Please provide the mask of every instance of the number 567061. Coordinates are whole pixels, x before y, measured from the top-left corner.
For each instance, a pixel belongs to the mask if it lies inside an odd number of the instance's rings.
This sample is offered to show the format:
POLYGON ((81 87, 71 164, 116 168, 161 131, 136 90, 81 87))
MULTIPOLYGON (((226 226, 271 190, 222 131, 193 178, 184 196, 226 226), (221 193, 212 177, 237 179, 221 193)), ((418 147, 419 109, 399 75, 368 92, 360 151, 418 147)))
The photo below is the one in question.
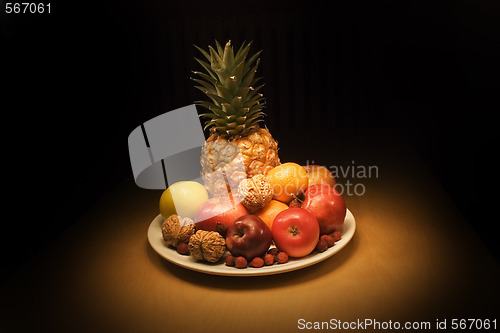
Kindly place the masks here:
POLYGON ((46 13, 51 14, 51 3, 31 3, 25 2, 21 3, 15 2, 16 3, 6 2, 5 5, 5 13, 10 14, 41 14, 46 13))

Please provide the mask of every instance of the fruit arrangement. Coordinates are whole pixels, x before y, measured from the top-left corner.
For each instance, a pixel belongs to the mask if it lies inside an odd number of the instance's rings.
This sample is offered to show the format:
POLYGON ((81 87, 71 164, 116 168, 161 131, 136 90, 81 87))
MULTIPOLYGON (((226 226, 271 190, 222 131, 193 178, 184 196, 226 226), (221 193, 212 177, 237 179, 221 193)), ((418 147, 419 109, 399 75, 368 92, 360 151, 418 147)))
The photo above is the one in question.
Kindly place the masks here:
POLYGON ((281 163, 278 154, 278 145, 267 128, 262 127, 264 100, 261 90, 260 78, 255 76, 260 61, 259 52, 249 55, 251 43, 244 43, 235 54, 230 41, 223 47, 216 41, 216 48, 209 46, 208 51, 198 48, 205 59, 196 59, 206 72, 194 72, 196 85, 209 99, 195 103, 209 111, 199 116, 207 119, 205 126, 210 135, 202 148, 200 161, 202 168, 203 185, 193 181, 184 181, 173 184, 160 197, 160 212, 163 218, 162 233, 165 245, 176 249, 180 254, 193 256, 194 260, 214 264, 225 262, 227 266, 242 268, 251 267, 256 268, 289 262, 289 258, 302 258, 314 252, 323 252, 340 240, 346 212, 345 202, 335 188, 335 179, 327 168, 317 165, 302 166, 294 162, 281 163))

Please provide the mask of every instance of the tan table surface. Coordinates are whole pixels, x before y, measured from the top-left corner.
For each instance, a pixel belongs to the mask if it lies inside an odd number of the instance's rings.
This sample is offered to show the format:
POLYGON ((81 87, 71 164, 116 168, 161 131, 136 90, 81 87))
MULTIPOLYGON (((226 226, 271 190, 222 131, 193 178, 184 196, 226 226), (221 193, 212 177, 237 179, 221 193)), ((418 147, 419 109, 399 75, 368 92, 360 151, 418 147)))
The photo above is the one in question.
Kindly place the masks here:
POLYGON ((434 326, 437 320, 456 318, 486 318, 499 320, 500 276, 499 264, 490 254, 424 165, 414 154, 398 148, 388 149, 384 143, 376 146, 383 152, 375 154, 371 146, 358 155, 358 163, 364 155, 365 162, 379 167, 379 176, 363 180, 367 192, 361 196, 345 196, 348 207, 356 218, 357 230, 353 240, 341 251, 326 261, 297 271, 271 276, 246 278, 213 276, 180 268, 162 259, 149 246, 146 235, 149 224, 158 213, 157 204, 161 192, 144 190, 135 186, 130 176, 101 202, 72 225, 50 246, 1 287, 1 312, 0 331, 13 332, 206 332, 297 332, 300 318, 310 322, 335 320, 348 321, 369 318, 381 321, 430 321, 434 326))

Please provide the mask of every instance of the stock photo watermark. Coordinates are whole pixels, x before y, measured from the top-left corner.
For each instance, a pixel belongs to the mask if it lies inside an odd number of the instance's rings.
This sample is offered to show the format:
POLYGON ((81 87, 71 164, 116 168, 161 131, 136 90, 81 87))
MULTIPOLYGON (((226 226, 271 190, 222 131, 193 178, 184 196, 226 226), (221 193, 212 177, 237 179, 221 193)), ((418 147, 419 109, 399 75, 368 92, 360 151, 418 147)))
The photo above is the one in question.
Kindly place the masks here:
MULTIPOLYGON (((322 166, 330 171, 330 172, 337 182, 334 184, 334 188, 342 195, 353 196, 363 196, 366 192, 366 181, 372 179, 377 179, 379 176, 379 169, 377 165, 367 165, 357 164, 355 160, 351 160, 351 163, 346 165, 338 165, 322 166)), ((306 166, 316 165, 314 160, 306 161, 306 166)))

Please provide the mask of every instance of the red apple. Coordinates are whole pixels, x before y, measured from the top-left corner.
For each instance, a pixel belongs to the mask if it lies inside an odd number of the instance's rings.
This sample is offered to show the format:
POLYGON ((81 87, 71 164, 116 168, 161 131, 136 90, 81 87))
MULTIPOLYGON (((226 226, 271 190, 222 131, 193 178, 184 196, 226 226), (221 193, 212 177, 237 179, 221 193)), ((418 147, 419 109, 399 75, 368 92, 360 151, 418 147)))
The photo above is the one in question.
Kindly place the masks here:
POLYGON ((302 208, 289 208, 279 213, 275 218, 272 225, 272 234, 276 247, 280 250, 286 252, 289 256, 298 258, 306 256, 314 250, 318 241, 320 233, 320 230, 318 222, 313 214, 302 208))
POLYGON ((224 224, 229 228, 235 219, 241 216, 248 214, 248 212, 242 203, 235 203, 228 197, 215 197, 206 201, 200 206, 195 215, 195 227, 198 229, 210 231, 217 231, 217 222, 224 224))
POLYGON ((335 188, 328 185, 320 184, 309 186, 305 193, 305 199, 301 207, 312 213, 316 218, 319 224, 321 234, 329 234, 335 231, 341 231, 343 226, 344 221, 346 214, 346 205, 341 195, 337 192, 335 188))
POLYGON ((303 167, 307 173, 309 181, 308 182, 309 186, 317 184, 326 184, 332 186, 334 186, 336 183, 334 176, 332 174, 326 167, 318 165, 307 165, 303 167))
POLYGON ((243 256, 249 262, 256 257, 263 256, 270 247, 272 240, 272 236, 271 231, 267 225, 262 219, 255 215, 245 215, 236 219, 229 228, 227 233, 226 240, 227 249, 234 257, 243 256))

